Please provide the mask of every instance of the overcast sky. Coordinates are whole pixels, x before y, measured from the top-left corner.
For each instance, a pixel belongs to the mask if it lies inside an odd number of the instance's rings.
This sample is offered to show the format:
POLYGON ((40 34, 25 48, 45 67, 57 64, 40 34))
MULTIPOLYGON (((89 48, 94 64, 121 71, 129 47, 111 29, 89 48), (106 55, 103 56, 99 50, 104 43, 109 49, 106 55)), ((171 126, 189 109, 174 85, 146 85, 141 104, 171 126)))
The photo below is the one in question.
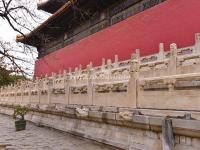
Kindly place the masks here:
MULTIPOLYGON (((13 48, 18 50, 19 51, 23 52, 23 53, 16 53, 16 51, 13 51, 14 55, 18 55, 17 56, 27 60, 29 60, 34 64, 35 58, 36 60, 37 54, 35 53, 31 54, 24 53, 23 47, 18 47, 15 40, 16 40, 16 35, 19 35, 19 33, 14 31, 10 26, 7 21, 1 18, 0 19, 0 40, 1 40, 12 43, 12 45, 16 45, 13 48)), ((26 23, 30 23, 32 25, 31 28, 27 26, 30 30, 31 29, 35 28, 39 25, 39 21, 41 23, 47 19, 50 15, 51 14, 46 13, 43 11, 38 11, 37 8, 37 0, 19 0, 21 1, 16 0, 14 2, 13 0, 14 6, 16 2, 19 5, 23 5, 18 2, 25 3, 29 4, 24 7, 28 7, 30 11, 34 12, 34 14, 38 17, 37 22, 34 22, 32 18, 28 18, 30 22, 26 22, 21 20, 19 20, 19 22, 25 25, 30 25, 26 23), (31 7, 30 5, 31 3, 31 7)), ((32 74, 33 73, 34 65, 31 65, 29 64, 27 65, 23 63, 20 65, 25 68, 29 67, 30 71, 28 71, 32 74)), ((22 15, 25 15, 18 12, 18 17, 15 18, 23 18, 22 15)), ((22 29, 22 32, 26 34, 31 31, 28 31, 24 29, 22 29)), ((32 51, 36 51, 35 47, 30 50, 32 51)), ((19 30, 18 26, 15 25, 15 28, 16 26, 19 30)), ((0 0, 0 6, 2 5, 0 0)), ((14 13, 13 15, 15 15, 14 13)))
POLYGON ((11 41, 15 40, 15 38, 17 34, 14 30, 13 32, 13 30, 7 23, 7 22, 1 19, 0 22, 0 38, 6 41, 11 41))
MULTIPOLYGON (((14 31, 13 30, 8 24, 7 21, 0 18, 0 39, 2 39, 6 41, 12 41, 16 39, 16 35, 20 34, 14 31)), ((49 17, 49 14, 45 12, 40 10, 41 11, 37 10, 37 0, 31 0, 31 4, 32 4, 29 9, 33 11, 35 11, 36 14, 42 18, 41 20, 43 21, 49 17)), ((38 25, 39 24, 35 24, 34 27, 37 27, 38 25)), ((20 0, 23 1, 28 1, 26 0, 20 0)), ((17 3, 17 0, 16 1, 17 3)))

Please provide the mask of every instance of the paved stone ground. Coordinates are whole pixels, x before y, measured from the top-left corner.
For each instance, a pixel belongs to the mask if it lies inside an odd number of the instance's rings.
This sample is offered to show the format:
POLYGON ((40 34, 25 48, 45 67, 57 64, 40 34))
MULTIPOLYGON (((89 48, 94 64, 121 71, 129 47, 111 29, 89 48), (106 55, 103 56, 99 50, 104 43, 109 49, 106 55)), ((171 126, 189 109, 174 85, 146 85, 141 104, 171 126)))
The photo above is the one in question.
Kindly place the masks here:
POLYGON ((47 128, 41 128, 34 125, 30 123, 27 124, 27 130, 23 131, 15 132, 14 124, 14 120, 10 117, 4 115, 0 115, 0 145, 8 145, 7 148, 9 150, 113 150, 113 148, 88 140, 84 139, 64 133, 60 132, 59 131, 47 128))

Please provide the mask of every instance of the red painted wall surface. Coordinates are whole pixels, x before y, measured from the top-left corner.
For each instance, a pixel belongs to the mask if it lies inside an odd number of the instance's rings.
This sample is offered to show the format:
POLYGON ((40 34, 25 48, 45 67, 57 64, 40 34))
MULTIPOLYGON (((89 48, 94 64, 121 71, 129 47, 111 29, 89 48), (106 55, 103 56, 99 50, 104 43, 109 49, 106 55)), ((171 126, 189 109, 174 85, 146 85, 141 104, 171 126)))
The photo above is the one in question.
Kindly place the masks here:
POLYGON ((195 33, 200 32, 200 0, 167 0, 167 1, 150 9, 129 18, 119 23, 101 31, 84 39, 73 44, 63 48, 47 56, 36 61, 35 68, 35 76, 38 76, 48 74, 50 75, 53 72, 59 72, 59 70, 67 69, 70 67, 74 68, 81 64, 85 67, 91 60, 95 66, 101 64, 102 58, 111 59, 113 60, 115 54, 119 54, 119 59, 122 60, 129 59, 131 54, 138 48, 141 50, 141 55, 147 55, 159 52, 158 51, 158 43, 164 42, 166 47, 164 48, 168 49, 170 43, 176 43, 180 47, 188 46, 194 44, 194 39, 195 33))

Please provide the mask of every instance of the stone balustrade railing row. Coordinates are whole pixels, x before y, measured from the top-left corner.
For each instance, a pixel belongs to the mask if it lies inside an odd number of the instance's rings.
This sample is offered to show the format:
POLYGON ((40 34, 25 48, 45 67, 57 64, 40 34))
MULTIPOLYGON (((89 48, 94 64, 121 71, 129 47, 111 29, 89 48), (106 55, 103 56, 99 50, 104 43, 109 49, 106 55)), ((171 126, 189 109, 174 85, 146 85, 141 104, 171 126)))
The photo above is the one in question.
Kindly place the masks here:
POLYGON ((115 57, 115 61, 113 64, 110 59, 106 62, 104 58, 100 67, 93 67, 91 62, 84 71, 81 66, 75 69, 75 72, 68 71, 60 72, 57 76, 54 72, 51 77, 46 76, 45 78, 38 78, 34 81, 23 81, 14 85, 12 85, 1 87, 0 96, 0 102, 7 104, 27 104, 31 103, 44 104, 74 104, 87 105, 108 106, 125 107, 159 109, 169 109, 192 110, 199 111, 200 105, 199 95, 200 63, 200 34, 196 34, 196 42, 194 46, 178 49, 176 44, 170 44, 170 52, 165 52, 162 44, 160 44, 159 53, 154 55, 144 57, 140 57, 139 49, 132 55, 130 60, 119 62, 117 54, 115 57))

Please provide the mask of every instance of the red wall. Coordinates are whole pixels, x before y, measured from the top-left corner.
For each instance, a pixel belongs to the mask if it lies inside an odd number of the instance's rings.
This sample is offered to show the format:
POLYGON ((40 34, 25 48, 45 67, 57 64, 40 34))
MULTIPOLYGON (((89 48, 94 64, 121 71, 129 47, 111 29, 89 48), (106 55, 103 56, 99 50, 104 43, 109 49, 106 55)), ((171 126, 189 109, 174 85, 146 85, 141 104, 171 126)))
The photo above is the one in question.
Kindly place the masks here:
POLYGON ((96 65, 100 65, 102 58, 113 59, 115 54, 119 54, 119 59, 122 60, 129 59, 131 54, 135 49, 139 48, 141 51, 141 55, 147 55, 159 52, 158 51, 158 43, 164 42, 166 46, 166 49, 168 49, 170 43, 176 43, 180 47, 188 46, 194 44, 194 37, 195 33, 200 32, 200 0, 167 0, 167 1, 150 9, 138 14, 123 21, 86 38, 73 44, 63 48, 47 56, 36 61, 35 68, 35 76, 38 76, 47 74, 51 74, 51 72, 59 72, 59 70, 67 69, 70 67, 74 68, 81 64, 85 67, 91 61, 96 65))

